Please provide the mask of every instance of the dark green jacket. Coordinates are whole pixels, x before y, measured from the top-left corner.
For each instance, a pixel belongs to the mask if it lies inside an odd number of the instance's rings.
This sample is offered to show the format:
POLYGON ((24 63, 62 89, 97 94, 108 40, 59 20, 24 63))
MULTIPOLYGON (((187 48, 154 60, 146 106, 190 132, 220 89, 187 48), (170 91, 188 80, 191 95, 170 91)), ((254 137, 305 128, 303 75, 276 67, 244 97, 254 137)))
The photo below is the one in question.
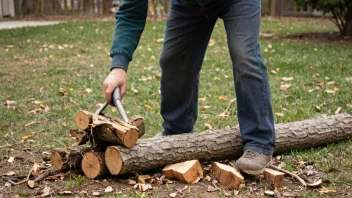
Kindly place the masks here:
MULTIPOLYGON (((111 68, 122 68, 127 71, 128 66, 130 61, 132 60, 132 56, 139 42, 142 31, 143 32, 145 25, 148 9, 148 0, 123 0, 121 5, 116 15, 116 24, 112 43, 112 47, 110 53, 112 60, 111 68)), ((206 4, 217 0, 181 0, 190 5, 206 5, 206 4)))

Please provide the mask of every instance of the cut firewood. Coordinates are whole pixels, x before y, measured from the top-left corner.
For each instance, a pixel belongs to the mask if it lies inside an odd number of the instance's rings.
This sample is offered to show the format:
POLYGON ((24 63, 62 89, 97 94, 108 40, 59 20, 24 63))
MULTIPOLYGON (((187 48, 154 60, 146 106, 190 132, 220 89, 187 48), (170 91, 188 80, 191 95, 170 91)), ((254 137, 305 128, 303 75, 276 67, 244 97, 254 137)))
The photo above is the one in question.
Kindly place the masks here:
MULTIPOLYGON (((138 144, 131 148, 125 148, 121 146, 112 146, 107 148, 106 153, 106 163, 110 173, 114 175, 130 173, 141 172, 172 164, 179 162, 196 159, 203 161, 212 161, 224 159, 234 159, 242 155, 243 149, 240 133, 238 128, 215 130, 207 131, 200 133, 194 133, 138 140, 138 144)), ((347 139, 352 137, 352 116, 345 114, 341 114, 317 119, 275 125, 276 141, 275 153, 279 153, 296 149, 310 148, 316 146, 322 145, 347 139)))
POLYGON ((92 179, 96 179, 105 175, 108 174, 108 170, 106 167, 104 159, 104 152, 88 152, 86 153, 85 153, 83 158, 82 161, 82 169, 84 173, 88 178, 92 179))
POLYGON ((66 170, 73 169, 79 167, 80 167, 83 157, 84 153, 88 152, 91 149, 87 147, 82 147, 84 148, 69 148, 65 149, 61 148, 58 148, 52 151, 51 156, 51 163, 55 170, 66 170))
POLYGON ((244 178, 238 170, 233 167, 223 164, 216 162, 215 161, 212 165, 212 172, 213 178, 217 180, 220 183, 230 188, 237 187, 241 184, 244 179, 244 178))
POLYGON ((144 119, 142 116, 131 116, 129 117, 128 118, 129 122, 134 126, 138 128, 139 137, 143 136, 145 134, 145 130, 144 119))
POLYGON ((175 178, 178 180, 186 183, 190 183, 195 181, 199 178, 203 178, 203 170, 198 160, 192 160, 184 162, 168 165, 162 170, 162 171, 165 176, 171 179, 175 178))
POLYGON ((80 130, 92 130, 92 134, 96 140, 97 139, 116 145, 122 145, 126 147, 131 147, 135 145, 139 137, 138 128, 122 121, 109 119, 109 118, 82 110, 77 112, 75 118, 75 122, 77 126, 80 130))
POLYGON ((286 170, 285 170, 273 165, 269 165, 269 167, 285 173, 291 176, 296 178, 300 183, 301 181, 301 184, 305 187, 307 187, 307 183, 300 177, 296 174, 290 172, 286 170))
POLYGON ((273 169, 266 168, 265 170, 264 168, 264 177, 267 182, 275 187, 279 188, 283 186, 283 181, 285 173, 273 170, 273 169))

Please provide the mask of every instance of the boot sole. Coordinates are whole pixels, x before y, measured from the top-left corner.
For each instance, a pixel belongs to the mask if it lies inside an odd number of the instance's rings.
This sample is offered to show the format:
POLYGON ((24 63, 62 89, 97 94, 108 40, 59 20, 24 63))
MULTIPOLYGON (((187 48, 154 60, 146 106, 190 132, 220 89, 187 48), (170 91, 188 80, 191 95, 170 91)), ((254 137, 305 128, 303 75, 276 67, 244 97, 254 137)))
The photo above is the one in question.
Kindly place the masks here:
POLYGON ((264 166, 265 167, 259 170, 254 171, 252 170, 242 169, 239 171, 241 171, 247 174, 254 175, 259 175, 263 173, 265 168, 272 164, 272 160, 271 160, 264 166))

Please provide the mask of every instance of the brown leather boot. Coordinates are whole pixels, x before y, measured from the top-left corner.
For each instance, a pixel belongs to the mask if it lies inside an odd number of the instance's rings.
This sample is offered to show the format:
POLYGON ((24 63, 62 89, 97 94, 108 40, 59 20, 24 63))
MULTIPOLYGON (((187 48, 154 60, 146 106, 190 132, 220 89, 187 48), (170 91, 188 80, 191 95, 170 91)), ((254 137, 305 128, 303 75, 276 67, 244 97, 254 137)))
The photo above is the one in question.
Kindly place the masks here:
POLYGON ((263 173, 264 169, 271 163, 272 156, 270 155, 266 155, 262 153, 252 150, 246 150, 242 157, 237 160, 235 164, 235 168, 236 168, 242 172, 253 175, 257 175, 263 173))

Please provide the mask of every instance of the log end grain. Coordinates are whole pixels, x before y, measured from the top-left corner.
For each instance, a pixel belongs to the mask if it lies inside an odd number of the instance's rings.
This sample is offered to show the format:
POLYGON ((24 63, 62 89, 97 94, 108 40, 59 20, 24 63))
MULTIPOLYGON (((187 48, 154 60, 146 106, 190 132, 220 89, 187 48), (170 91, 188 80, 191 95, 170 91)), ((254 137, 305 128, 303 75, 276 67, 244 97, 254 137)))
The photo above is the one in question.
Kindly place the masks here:
POLYGON ((136 129, 132 129, 128 131, 123 135, 123 139, 122 141, 124 146, 128 148, 129 148, 133 147, 136 143, 139 137, 139 134, 137 130, 136 129))
POLYGON ((90 120, 89 116, 84 112, 83 111, 79 111, 77 112, 76 113, 75 118, 74 120, 77 126, 80 130, 84 130, 88 128, 89 128, 90 120))
POLYGON ((241 184, 244 179, 244 178, 238 170, 233 167, 223 164, 216 162, 215 161, 212 165, 212 172, 213 178, 217 180, 220 183, 226 186, 231 188, 233 187, 237 187, 241 184))
POLYGON ((83 171, 86 176, 91 179, 95 179, 103 176, 107 173, 107 169, 104 162, 104 153, 102 152, 86 152, 82 160, 82 165, 81 163, 82 169, 83 171))
POLYGON ((111 146, 107 148, 105 152, 105 162, 107 167, 109 171, 112 175, 118 175, 120 172, 122 168, 123 164, 123 160, 118 148, 113 146, 111 146))
POLYGON ((59 170, 64 170, 68 168, 68 165, 65 159, 64 160, 65 154, 60 152, 61 151, 56 150, 53 150, 51 154, 51 163, 54 168, 54 169, 59 170))

